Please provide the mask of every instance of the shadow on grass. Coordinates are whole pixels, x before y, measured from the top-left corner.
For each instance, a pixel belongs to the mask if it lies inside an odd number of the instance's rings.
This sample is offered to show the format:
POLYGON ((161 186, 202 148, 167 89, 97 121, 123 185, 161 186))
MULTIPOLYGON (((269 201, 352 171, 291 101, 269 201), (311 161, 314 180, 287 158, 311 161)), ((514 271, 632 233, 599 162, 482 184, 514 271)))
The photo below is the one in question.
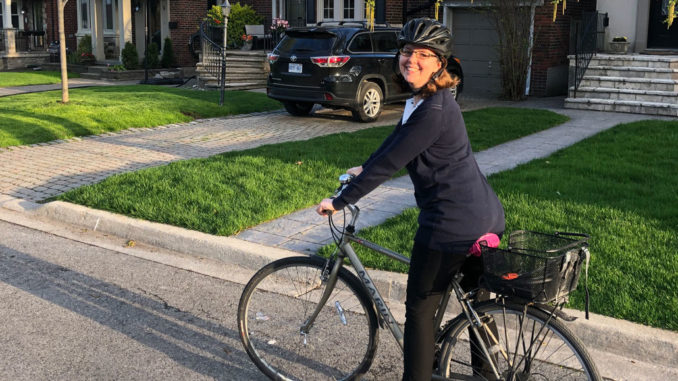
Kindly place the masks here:
POLYGON ((0 143, 0 147, 4 147, 12 145, 17 145, 32 144, 62 139, 66 139, 75 136, 82 136, 91 135, 93 132, 83 125, 72 121, 72 120, 59 117, 53 115, 9 109, 2 109, 4 128, 1 129, 5 136, 13 138, 16 144, 8 144, 4 138, 0 143), (60 126, 71 135, 70 136, 60 135, 57 130, 46 126, 51 125, 60 126))

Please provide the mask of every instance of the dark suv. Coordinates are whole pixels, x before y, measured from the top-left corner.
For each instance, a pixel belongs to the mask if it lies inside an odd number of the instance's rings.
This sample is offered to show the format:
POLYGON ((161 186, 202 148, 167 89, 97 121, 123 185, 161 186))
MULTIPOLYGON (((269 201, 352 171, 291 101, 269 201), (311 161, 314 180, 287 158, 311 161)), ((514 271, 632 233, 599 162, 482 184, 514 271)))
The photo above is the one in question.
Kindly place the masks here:
MULTIPOLYGON (((404 100, 410 96, 410 92, 401 92, 393 79, 399 68, 396 60, 398 28, 376 27, 371 31, 363 26, 347 24, 290 29, 274 50, 268 56, 271 71, 268 78, 267 91, 268 96, 282 102, 285 108, 290 114, 300 116, 308 114, 316 103, 329 108, 343 108, 351 111, 354 119, 364 122, 374 121, 379 117, 384 104, 404 100)), ((456 59, 451 58, 448 70, 463 79, 461 67, 456 59)))

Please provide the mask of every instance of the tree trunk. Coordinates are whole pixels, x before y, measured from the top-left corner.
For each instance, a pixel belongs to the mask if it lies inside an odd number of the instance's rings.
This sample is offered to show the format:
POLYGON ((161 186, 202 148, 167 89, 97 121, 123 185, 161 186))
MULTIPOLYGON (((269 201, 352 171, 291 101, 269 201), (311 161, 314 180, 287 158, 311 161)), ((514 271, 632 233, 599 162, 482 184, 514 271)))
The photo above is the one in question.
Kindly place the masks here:
POLYGON ((68 77, 67 65, 66 48, 66 44, 64 20, 64 9, 66 4, 69 0, 58 0, 58 23, 59 35, 60 47, 59 45, 60 53, 60 61, 62 85, 62 103, 69 103, 68 77))

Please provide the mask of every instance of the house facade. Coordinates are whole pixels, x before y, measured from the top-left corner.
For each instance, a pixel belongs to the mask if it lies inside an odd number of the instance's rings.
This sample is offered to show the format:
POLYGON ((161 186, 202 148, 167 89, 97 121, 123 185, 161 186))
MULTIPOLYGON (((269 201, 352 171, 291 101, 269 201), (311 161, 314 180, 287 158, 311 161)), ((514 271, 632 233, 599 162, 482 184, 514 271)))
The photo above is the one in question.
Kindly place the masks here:
MULTIPOLYGON (((553 22, 553 6, 550 1, 540 0, 531 8, 533 55, 525 93, 538 96, 564 94, 567 90, 568 76, 568 55, 574 52, 575 31, 581 26, 584 13, 598 11, 600 15, 598 51, 606 51, 613 37, 623 36, 628 39, 631 53, 678 53, 678 26, 665 27, 669 0, 568 0, 564 15, 559 7, 557 19, 553 22)), ((196 60, 188 48, 189 37, 197 32, 200 21, 212 5, 220 5, 223 0, 68 0, 65 10, 65 22, 67 46, 71 52, 77 48, 77 41, 85 35, 92 35, 93 54, 98 62, 118 63, 126 41, 135 44, 139 57, 143 57, 147 43, 155 41, 161 48, 167 36, 172 39, 179 66, 195 66, 196 60)), ((454 54, 461 59, 465 74, 465 93, 494 96, 500 93, 500 64, 496 49, 497 33, 488 11, 488 2, 481 0, 443 0, 438 11, 438 19, 451 29, 454 37, 454 54)), ((5 63, 8 58, 24 57, 15 67, 24 67, 31 56, 45 62, 49 43, 58 40, 56 0, 0 0, 0 57, 5 63)), ((322 21, 365 21, 366 0, 240 0, 240 4, 252 6, 268 26, 274 18, 285 18, 293 26, 313 25, 322 21)), ((399 26, 411 18, 423 16, 434 17, 435 2, 430 0, 375 0, 375 22, 399 26)), ((0 69, 12 68, 4 64, 0 69)))
MULTIPOLYGON (((489 2, 480 0, 448 0, 441 2, 437 18, 452 30, 454 41, 454 53, 462 62, 465 78, 464 92, 486 96, 497 96, 501 91, 499 59, 496 48, 498 36, 490 15, 487 11, 489 2)), ((596 0, 569 0, 564 16, 561 12, 554 23, 552 19, 553 10, 551 2, 541 0, 536 3, 532 10, 532 23, 534 52, 526 92, 537 96, 566 94, 568 78, 568 56, 570 52, 572 30, 582 18, 583 13, 596 11, 596 0)), ((365 0, 240 0, 244 4, 248 4, 265 17, 286 19, 293 25, 299 26, 312 25, 322 21, 365 21, 365 0)), ((421 16, 434 17, 435 11, 434 1, 424 0, 375 0, 375 22, 398 26, 412 18, 421 16)))
MULTIPOLYGON (((69 51, 75 51, 79 40, 86 35, 90 35, 92 39, 92 50, 98 63, 118 63, 126 42, 132 42, 136 46, 139 57, 143 57, 147 43, 156 42, 161 49, 167 36, 172 39, 178 64, 182 66, 194 66, 196 61, 188 48, 189 36, 197 32, 200 21, 211 6, 216 4, 217 0, 68 0, 64 10, 66 44, 69 51)), ((0 69, 9 69, 23 67, 33 58, 39 57, 37 63, 45 61, 48 57, 49 44, 58 40, 57 0, 0 0, 0 56, 5 63, 0 69), (14 64, 6 64, 12 60, 14 64)))
POLYGON ((656 53, 669 53, 678 54, 678 21, 668 29, 665 21, 668 15, 668 0, 598 0, 598 11, 608 14, 609 26, 605 32, 605 50, 609 50, 609 42, 616 37, 626 37, 629 42, 629 52, 649 54, 656 53))

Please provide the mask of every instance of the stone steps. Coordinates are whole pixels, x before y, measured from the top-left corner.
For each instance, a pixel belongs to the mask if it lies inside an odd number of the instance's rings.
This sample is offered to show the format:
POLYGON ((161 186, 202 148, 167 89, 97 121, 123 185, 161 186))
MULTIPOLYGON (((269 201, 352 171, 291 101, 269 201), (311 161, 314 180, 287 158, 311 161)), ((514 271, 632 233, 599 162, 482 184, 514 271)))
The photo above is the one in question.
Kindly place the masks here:
MULTIPOLYGON (((266 87, 266 83, 269 69, 265 51, 227 51, 226 58, 226 79, 225 88, 232 89, 249 89, 266 87)), ((212 75, 205 70, 205 65, 214 64, 212 65, 219 66, 221 62, 221 57, 215 56, 210 57, 202 57, 202 60, 196 66, 196 72, 199 78, 200 84, 205 87, 214 88, 219 87, 219 82, 217 76, 212 75)))
MULTIPOLYGON (((597 87, 579 87, 576 94, 578 98, 605 99, 629 101, 649 102, 654 103, 661 103, 678 104, 678 92, 664 91, 639 90, 633 89, 607 88, 597 87)), ((570 89, 569 97, 574 99, 574 88, 570 89)))
MULTIPOLYGON (((607 55, 601 54, 593 57, 576 93, 573 86, 569 90, 569 96, 565 101, 565 107, 570 108, 605 111, 637 113, 653 115, 678 116, 678 56, 622 55, 607 55)), ((571 59, 571 67, 575 61, 571 59)))
POLYGON ((566 108, 614 112, 621 112, 653 115, 670 116, 678 117, 678 105, 674 104, 646 102, 613 100, 607 99, 575 98, 566 98, 566 108))

